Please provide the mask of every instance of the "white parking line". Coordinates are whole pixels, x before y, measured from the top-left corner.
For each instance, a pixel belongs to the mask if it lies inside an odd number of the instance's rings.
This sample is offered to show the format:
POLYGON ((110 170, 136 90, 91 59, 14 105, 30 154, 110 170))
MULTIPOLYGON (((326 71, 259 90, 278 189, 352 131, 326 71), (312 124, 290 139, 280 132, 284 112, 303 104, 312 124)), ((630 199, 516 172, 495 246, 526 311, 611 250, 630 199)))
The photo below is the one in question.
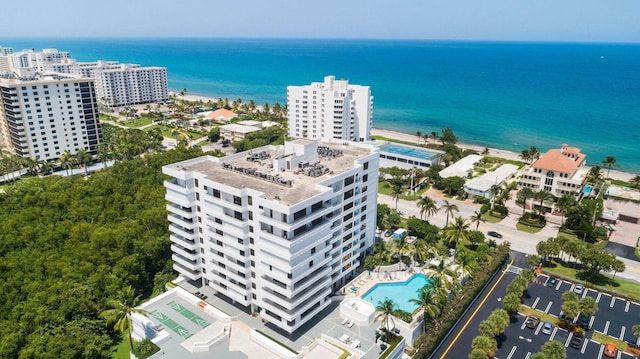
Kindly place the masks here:
POLYGON ((601 359, 604 351, 604 345, 602 344, 600 344, 600 348, 601 347, 599 351, 598 359, 601 359))
POLYGON ((627 313, 629 311, 630 303, 628 300, 625 307, 625 312, 627 313))
POLYGON ((612 308, 614 307, 616 298, 612 296, 611 303, 610 302, 610 307, 612 308))
POLYGON ((621 333, 619 339, 622 340, 623 340, 626 328, 625 326, 622 326, 621 333))
POLYGON ((543 322, 541 321, 536 329, 534 333, 536 335, 538 335, 543 324, 543 322))
POLYGON ((549 310, 553 302, 551 301, 550 301, 547 306, 544 312, 544 313, 548 313, 549 310))
POLYGON ((596 299, 596 303, 600 303, 599 302, 601 298, 602 293, 600 292, 599 291, 596 299))
POLYGON ((516 350, 517 348, 517 346, 513 346, 513 347, 510 352, 508 356, 507 355, 507 359, 511 359, 511 358, 516 350))
POLYGON ((562 281, 558 281, 558 285, 556 286, 555 290, 559 290, 562 284, 562 281))
POLYGON ((607 335, 608 330, 610 322, 608 321, 606 321, 605 326, 603 333, 605 335, 607 335))
POLYGON ((526 357, 525 355, 525 359, 529 359, 531 355, 531 352, 527 352, 526 357))
POLYGON ((581 352, 583 355, 586 349, 587 343, 589 342, 588 338, 587 340, 584 340, 580 353, 581 352))
POLYGON ((591 316, 588 327, 588 329, 591 329, 593 324, 593 322, 595 318, 595 316, 591 316))
POLYGON ((570 334, 567 338, 564 344, 565 347, 568 347, 569 345, 570 339, 572 338, 573 334, 574 333, 570 333, 570 334))
POLYGON ((523 320, 523 322, 520 329, 523 330, 524 330, 526 323, 526 318, 524 322, 523 320))
POLYGON ((536 306, 539 301, 540 297, 536 297, 536 298, 532 306, 532 309, 535 309, 536 306))
POLYGON ((554 328, 551 334, 549 339, 550 341, 553 340, 554 337, 558 329, 559 328, 554 326, 554 328))

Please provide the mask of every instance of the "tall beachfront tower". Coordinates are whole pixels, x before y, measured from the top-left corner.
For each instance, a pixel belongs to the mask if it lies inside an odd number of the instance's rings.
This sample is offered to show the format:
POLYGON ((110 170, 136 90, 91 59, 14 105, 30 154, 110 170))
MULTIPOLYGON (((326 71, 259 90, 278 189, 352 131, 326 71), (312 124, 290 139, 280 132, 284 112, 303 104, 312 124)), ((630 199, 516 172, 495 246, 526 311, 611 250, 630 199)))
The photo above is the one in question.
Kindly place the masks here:
POLYGON ((20 80, 16 79, 0 79, 0 95, 2 99, 0 110, 0 142, 3 148, 21 157, 50 161, 58 159, 65 151, 75 154, 79 149, 84 149, 91 153, 95 153, 101 138, 101 131, 98 116, 96 96, 93 79, 49 75, 20 80))
POLYGON ((209 287, 233 301, 249 307, 263 318, 290 333, 299 328, 331 303, 330 295, 349 281, 355 274, 360 261, 373 244, 375 235, 379 153, 376 147, 353 142, 333 141, 322 142, 298 139, 279 146, 268 146, 220 158, 205 156, 165 166, 162 172, 172 177, 165 183, 170 235, 175 270, 188 279, 209 287))
POLYGON ((348 80, 336 80, 334 76, 326 76, 323 82, 315 82, 305 86, 287 86, 287 99, 289 136, 295 138, 320 139, 337 139, 351 141, 369 141, 372 122, 373 98, 369 87, 349 84, 348 80))

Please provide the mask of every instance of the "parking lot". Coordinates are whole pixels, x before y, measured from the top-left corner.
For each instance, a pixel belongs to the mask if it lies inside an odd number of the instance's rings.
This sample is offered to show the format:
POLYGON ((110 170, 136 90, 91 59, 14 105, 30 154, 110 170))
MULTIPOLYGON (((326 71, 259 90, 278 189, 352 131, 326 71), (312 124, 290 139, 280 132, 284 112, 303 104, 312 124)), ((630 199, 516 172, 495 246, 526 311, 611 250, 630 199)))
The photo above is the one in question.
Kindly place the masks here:
MULTIPOLYGON (((495 357, 503 359, 527 358, 532 354, 540 351, 543 344, 549 340, 556 340, 562 343, 567 349, 567 358, 603 358, 603 345, 590 340, 594 331, 600 332, 619 339, 631 344, 635 344, 637 339, 633 334, 631 329, 633 325, 640 324, 640 304, 632 302, 597 291, 586 288, 579 297, 592 296, 598 304, 598 311, 590 318, 589 327, 581 344, 577 349, 569 346, 573 334, 554 325, 550 334, 544 334, 541 329, 544 323, 540 323, 534 328, 525 327, 526 316, 516 315, 503 335, 498 338, 499 347, 495 357)), ((575 284, 566 281, 558 280, 551 286, 547 275, 540 275, 527 289, 524 294, 524 305, 556 317, 561 317, 562 293, 574 289, 575 284)), ((618 351, 616 358, 634 358, 629 354, 618 351)))

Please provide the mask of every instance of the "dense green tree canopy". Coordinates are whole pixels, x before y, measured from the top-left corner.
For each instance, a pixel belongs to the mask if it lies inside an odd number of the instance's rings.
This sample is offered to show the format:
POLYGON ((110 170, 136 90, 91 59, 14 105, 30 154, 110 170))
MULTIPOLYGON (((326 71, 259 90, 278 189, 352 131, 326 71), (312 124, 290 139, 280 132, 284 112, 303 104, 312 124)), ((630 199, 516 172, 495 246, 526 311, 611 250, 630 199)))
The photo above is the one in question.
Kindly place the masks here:
POLYGON ((109 328, 100 314, 121 288, 132 285, 137 294, 150 295, 158 274, 171 272, 170 253, 164 196, 162 165, 199 155, 197 150, 182 149, 119 163, 113 167, 93 174, 86 178, 79 176, 66 177, 52 176, 40 179, 21 180, 0 194, 0 358, 111 358, 113 344, 121 338, 109 328))

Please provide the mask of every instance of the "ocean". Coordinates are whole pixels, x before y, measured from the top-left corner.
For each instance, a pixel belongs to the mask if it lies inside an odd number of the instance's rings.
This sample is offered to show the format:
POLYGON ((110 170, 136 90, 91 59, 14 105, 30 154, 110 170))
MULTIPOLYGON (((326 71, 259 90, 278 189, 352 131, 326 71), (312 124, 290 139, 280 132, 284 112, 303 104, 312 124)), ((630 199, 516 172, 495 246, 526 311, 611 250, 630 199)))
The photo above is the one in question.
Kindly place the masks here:
POLYGON ((535 146, 545 151, 565 143, 581 148, 590 164, 597 164, 609 155, 615 156, 620 170, 640 173, 640 44, 592 44, 362 40, 209 39, 80 39, 57 39, 53 38, 19 39, 0 38, 0 46, 13 47, 16 51, 25 48, 56 48, 68 52, 79 61, 112 60, 167 67, 170 89, 176 91, 186 88, 188 93, 248 101, 253 98, 258 104, 279 102, 286 105, 286 86, 322 81, 327 74, 346 79, 352 83, 370 86, 374 99, 374 126, 409 133, 438 131, 444 127, 451 127, 462 142, 516 151, 535 146))

